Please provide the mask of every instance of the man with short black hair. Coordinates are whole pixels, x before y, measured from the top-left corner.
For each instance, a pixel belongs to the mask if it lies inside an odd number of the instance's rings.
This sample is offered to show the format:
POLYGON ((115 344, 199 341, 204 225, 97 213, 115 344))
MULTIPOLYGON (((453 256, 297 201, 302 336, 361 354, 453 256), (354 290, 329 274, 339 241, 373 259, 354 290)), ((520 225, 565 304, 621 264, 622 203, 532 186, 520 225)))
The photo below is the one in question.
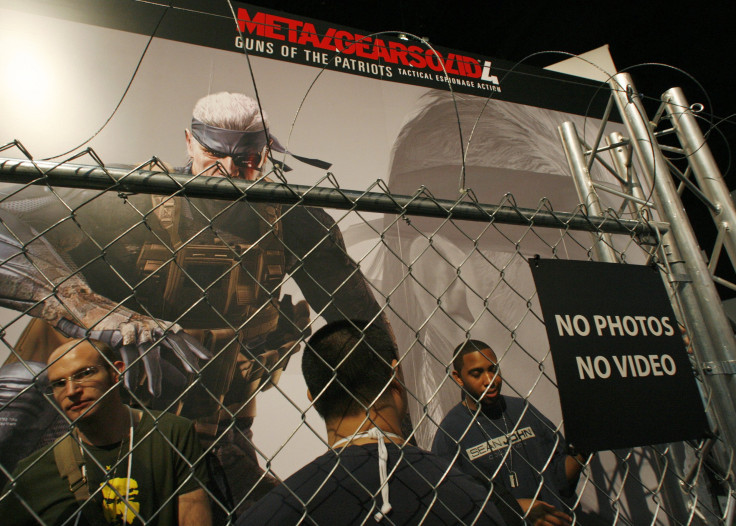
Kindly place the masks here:
POLYGON ((73 426, 73 431, 50 448, 42 449, 19 463, 12 476, 14 492, 0 503, 0 515, 11 524, 36 524, 35 515, 46 524, 57 524, 70 520, 70 524, 142 524, 204 526, 212 524, 207 494, 203 489, 207 476, 199 444, 190 421, 167 413, 137 410, 123 404, 119 387, 124 364, 115 357, 109 347, 100 341, 77 339, 61 345, 48 358, 48 390, 73 426))
POLYGON ((487 491, 467 476, 448 466, 447 462, 408 443, 402 434, 401 423, 407 410, 407 397, 393 342, 385 331, 362 322, 345 320, 329 324, 318 331, 310 340, 303 354, 302 367, 309 398, 325 421, 329 450, 287 479, 258 502, 239 520, 237 524, 296 524, 302 517, 315 524, 373 524, 383 521, 387 524, 506 524, 487 491))
POLYGON ((500 483, 516 498, 525 511, 531 507, 534 514, 546 516, 538 524, 569 524, 570 517, 558 509, 569 510, 575 501, 575 488, 584 459, 567 456, 565 442, 550 421, 542 415, 527 400, 501 395, 502 379, 498 359, 489 345, 481 341, 469 339, 457 346, 453 353, 453 378, 463 390, 463 401, 448 412, 436 433, 432 448, 433 452, 456 463, 457 467, 483 484, 500 483))

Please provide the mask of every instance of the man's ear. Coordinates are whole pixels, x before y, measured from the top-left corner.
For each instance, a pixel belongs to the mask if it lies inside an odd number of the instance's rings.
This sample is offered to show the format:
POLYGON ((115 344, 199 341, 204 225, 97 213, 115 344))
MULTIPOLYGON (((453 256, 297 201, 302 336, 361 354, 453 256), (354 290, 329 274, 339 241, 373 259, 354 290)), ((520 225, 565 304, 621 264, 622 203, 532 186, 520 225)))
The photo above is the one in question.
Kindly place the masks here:
POLYGON ((266 162, 268 158, 269 149, 270 143, 268 146, 264 146, 260 154, 260 160, 258 165, 256 168, 260 170, 261 169, 262 169, 266 162))
POLYGON ((309 389, 307 389, 307 397, 311 404, 314 400, 313 397, 309 389))
POLYGON ((453 369, 452 374, 453 379, 461 388, 465 386, 460 375, 457 371, 453 369))
POLYGON ((396 373, 390 383, 389 388, 394 398, 394 401, 402 414, 408 410, 408 402, 406 388, 404 385, 403 375, 397 360, 393 359, 391 364, 392 368, 396 373))
POLYGON ((185 140, 187 149, 187 153, 189 157, 193 157, 193 147, 192 142, 193 138, 191 133, 189 129, 185 129, 185 140))
POLYGON ((125 363, 119 360, 112 363, 115 373, 117 377, 116 382, 120 380, 120 376, 122 375, 125 370, 125 363))

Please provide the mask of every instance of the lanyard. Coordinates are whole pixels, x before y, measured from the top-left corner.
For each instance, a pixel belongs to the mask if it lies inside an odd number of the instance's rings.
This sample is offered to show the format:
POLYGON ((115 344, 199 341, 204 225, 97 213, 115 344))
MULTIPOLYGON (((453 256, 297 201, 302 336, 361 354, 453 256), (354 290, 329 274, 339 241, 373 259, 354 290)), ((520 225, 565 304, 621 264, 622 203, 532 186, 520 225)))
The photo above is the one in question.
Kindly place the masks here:
POLYGON ((340 447, 360 438, 372 438, 377 440, 379 460, 379 465, 380 489, 383 503, 379 512, 374 515, 374 519, 379 522, 391 511, 392 507, 389 501, 389 488, 387 472, 387 466, 388 454, 384 438, 392 438, 404 442, 403 437, 393 433, 384 431, 376 427, 372 427, 369 431, 354 434, 350 436, 337 441, 332 446, 333 449, 340 447))

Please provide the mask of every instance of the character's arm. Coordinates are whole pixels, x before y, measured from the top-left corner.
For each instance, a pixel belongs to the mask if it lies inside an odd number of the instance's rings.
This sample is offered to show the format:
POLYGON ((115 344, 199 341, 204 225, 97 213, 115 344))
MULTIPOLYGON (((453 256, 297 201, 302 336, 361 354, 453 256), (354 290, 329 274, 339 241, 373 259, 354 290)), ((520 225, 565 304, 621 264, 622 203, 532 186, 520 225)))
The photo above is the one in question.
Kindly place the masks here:
POLYGON ((188 372, 195 372, 199 359, 207 359, 208 355, 194 340, 181 332, 179 326, 140 315, 92 291, 80 274, 72 272, 49 243, 24 224, 5 211, 0 210, 0 305, 45 320, 67 336, 76 338, 87 337, 98 339, 120 350, 127 367, 133 365, 130 374, 126 374, 126 383, 130 388, 138 382, 135 376, 137 362, 142 362, 148 377, 148 387, 152 394, 159 394, 161 386, 161 369, 160 354, 162 348, 173 352, 188 372))
POLYGON ((369 284, 358 266, 347 253, 341 231, 330 215, 322 209, 296 205, 284 211, 282 217, 288 272, 296 281, 310 306, 320 315, 328 321, 343 319, 360 319, 378 324, 393 336, 387 317, 382 312, 369 284))

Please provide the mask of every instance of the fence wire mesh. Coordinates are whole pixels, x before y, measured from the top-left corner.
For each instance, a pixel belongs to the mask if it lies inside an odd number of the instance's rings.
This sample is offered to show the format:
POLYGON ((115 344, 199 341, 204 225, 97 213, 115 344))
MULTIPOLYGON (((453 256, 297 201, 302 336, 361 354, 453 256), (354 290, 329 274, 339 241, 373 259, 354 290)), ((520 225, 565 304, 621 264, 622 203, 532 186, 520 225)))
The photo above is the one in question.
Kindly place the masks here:
MULTIPOLYGON (((535 256, 590 260, 601 234, 607 234, 619 261, 658 264, 666 283, 673 281, 661 256, 658 225, 641 218, 623 219, 612 208, 602 217, 588 217, 582 208, 559 213, 547 199, 533 209, 517 207, 512 194, 493 204, 478 203, 471 191, 454 202, 436 199, 423 187, 411 196, 395 195, 381 181, 364 191, 345 191, 329 175, 312 188, 230 180, 174 170, 153 159, 137 169, 107 169, 93 152, 57 165, 37 164, 17 142, 2 149, 25 160, 4 162, 0 214, 1 336, 5 364, 0 371, 0 471, 7 483, 0 497, 3 506, 41 521, 33 510, 41 484, 31 473, 41 463, 53 475, 53 446, 68 436, 91 459, 100 453, 79 439, 77 423, 56 402, 64 391, 86 385, 86 376, 68 376, 48 386, 49 353, 71 338, 108 344, 125 364, 123 399, 145 419, 145 431, 123 442, 94 466, 103 481, 89 498, 104 500, 111 515, 153 523, 165 515, 179 492, 200 488, 206 493, 218 524, 230 521, 328 447, 328 436, 314 406, 321 394, 309 399, 299 367, 305 340, 326 322, 350 318, 387 329, 395 340, 410 417, 403 431, 423 450, 442 446, 447 457, 459 463, 465 453, 499 458, 493 469, 474 473, 491 495, 502 478, 530 472, 531 504, 546 500, 581 524, 710 524, 727 522, 732 514, 733 454, 715 433, 706 440, 586 454, 569 450, 565 442, 555 376, 541 312, 526 259, 535 256), (474 411, 458 434, 465 436, 474 425, 493 433, 476 452, 463 451, 455 437, 439 425, 462 397, 453 373, 453 348, 468 338, 490 343, 498 358, 492 381, 503 379, 503 393, 519 402, 500 422, 474 411), (184 473, 166 495, 162 509, 143 510, 124 483, 123 471, 155 436, 165 441, 182 461, 184 473), (161 432, 167 412, 193 419, 201 449, 173 441, 161 432), (580 473, 562 495, 549 491, 551 482, 565 476, 565 462, 580 473), (35 450, 43 453, 18 464, 35 450)), ((303 501, 303 522, 309 524, 314 495, 303 501)), ((85 409, 90 414, 112 396, 113 388, 85 409)), ((382 493, 363 486, 379 511, 382 493)), ((714 402, 698 376, 708 414, 714 402)), ((74 524, 84 511, 66 514, 62 523, 74 524)), ((453 507, 440 498, 433 503, 436 510, 453 507)), ((445 479, 428 481, 434 491, 445 479)), ((355 394, 364 408, 372 405, 355 394)), ((457 523, 474 522, 455 515, 457 523)))

